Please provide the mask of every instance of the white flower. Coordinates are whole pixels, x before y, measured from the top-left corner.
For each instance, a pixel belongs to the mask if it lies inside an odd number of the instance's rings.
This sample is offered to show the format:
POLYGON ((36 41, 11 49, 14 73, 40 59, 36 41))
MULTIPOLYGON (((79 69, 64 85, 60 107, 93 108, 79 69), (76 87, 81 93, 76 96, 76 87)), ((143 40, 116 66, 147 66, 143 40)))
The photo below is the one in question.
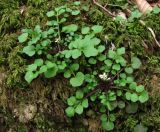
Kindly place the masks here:
POLYGON ((108 74, 104 73, 99 75, 100 79, 101 79, 105 81, 110 80, 110 78, 108 78, 108 74))

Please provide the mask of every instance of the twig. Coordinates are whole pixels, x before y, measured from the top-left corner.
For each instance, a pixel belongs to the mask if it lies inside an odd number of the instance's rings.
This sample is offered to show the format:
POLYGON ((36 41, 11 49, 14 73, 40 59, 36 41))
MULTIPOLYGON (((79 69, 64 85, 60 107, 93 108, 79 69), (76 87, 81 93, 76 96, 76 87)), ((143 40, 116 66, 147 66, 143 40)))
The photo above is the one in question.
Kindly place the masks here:
POLYGON ((113 17, 117 16, 113 14, 108 10, 100 4, 95 0, 93 0, 93 3, 104 10, 107 14, 113 17))
POLYGON ((141 20, 139 20, 140 24, 142 24, 142 25, 147 27, 147 29, 151 32, 151 36, 152 35, 155 42, 158 46, 159 48, 160 46, 160 44, 156 38, 156 36, 153 30, 152 29, 152 28, 146 26, 145 22, 141 20))

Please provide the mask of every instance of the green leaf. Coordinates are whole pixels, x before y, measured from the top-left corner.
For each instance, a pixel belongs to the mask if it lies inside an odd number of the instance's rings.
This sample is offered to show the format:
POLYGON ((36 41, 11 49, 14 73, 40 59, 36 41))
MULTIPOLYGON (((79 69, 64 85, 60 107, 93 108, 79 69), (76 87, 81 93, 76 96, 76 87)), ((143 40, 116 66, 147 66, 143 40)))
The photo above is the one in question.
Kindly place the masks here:
POLYGON ((47 34, 51 34, 55 33, 54 27, 53 29, 52 27, 48 29, 50 30, 47 31, 47 34))
POLYGON ((80 90, 79 89, 76 93, 76 98, 78 99, 82 99, 84 95, 84 93, 80 90))
POLYGON ((34 79, 39 75, 32 73, 34 72, 29 71, 27 72, 26 72, 25 76, 25 80, 29 83, 31 83, 33 79, 34 79))
POLYGON ((75 113, 75 109, 72 107, 68 107, 65 111, 68 117, 73 117, 75 113))
POLYGON ((138 11, 140 10, 135 10, 135 12, 134 10, 129 18, 130 21, 131 19, 131 21, 135 18, 140 18, 142 15, 143 14, 138 11))
POLYGON ((143 91, 139 97, 139 101, 142 103, 146 102, 149 98, 149 96, 147 92, 145 91, 143 91))
POLYGON ((79 68, 79 64, 77 63, 73 64, 70 66, 70 68, 72 71, 77 71, 79 68))
POLYGON ((157 6, 156 5, 153 9, 153 13, 155 14, 159 14, 160 12, 160 8, 157 6))
POLYGON ((130 114, 132 114, 136 113, 138 109, 138 105, 135 103, 131 103, 133 104, 129 104, 126 108, 126 112, 130 114))
POLYGON ((125 72, 129 74, 132 74, 133 72, 133 68, 129 67, 127 67, 126 69, 125 67, 125 72))
POLYGON ((137 85, 137 83, 136 82, 132 82, 129 86, 129 87, 131 90, 136 89, 137 85))
POLYGON ((110 114, 109 116, 109 120, 113 122, 113 121, 117 120, 116 119, 114 114, 110 114))
POLYGON ((136 92, 140 93, 144 91, 144 86, 142 85, 140 85, 136 87, 136 92))
POLYGON ((80 1, 76 1, 75 0, 74 5, 76 5, 76 6, 81 4, 81 2, 80 1))
POLYGON ((89 58, 88 62, 91 64, 96 64, 97 62, 97 60, 93 58, 89 58))
POLYGON ((102 122, 107 121, 107 115, 106 114, 102 114, 100 119, 101 119, 102 122))
POLYGON ((29 56, 33 56, 35 53, 35 47, 33 45, 29 45, 23 48, 23 53, 27 54, 29 56))
POLYGON ((71 33, 69 32, 74 32, 78 30, 78 26, 74 24, 70 24, 72 25, 65 26, 62 28, 62 32, 71 33))
POLYGON ((40 67, 39 73, 43 73, 47 71, 47 67, 48 66, 44 65, 40 67))
POLYGON ((126 83, 132 83, 134 81, 133 77, 127 77, 126 81, 128 82, 126 83))
POLYGON ((134 131, 135 132, 147 132, 148 129, 141 124, 139 124, 135 126, 134 131))
POLYGON ((82 105, 78 105, 75 110, 76 113, 79 114, 79 115, 83 113, 83 106, 82 105))
POLYGON ((70 81, 70 82, 73 87, 77 87, 82 85, 84 80, 84 74, 82 72, 78 72, 75 77, 71 78, 70 81))
POLYGON ((131 100, 131 93, 130 92, 126 92, 125 95, 125 96, 127 100, 131 100))
POLYGON ((42 66, 43 64, 43 59, 37 59, 33 62, 38 66, 42 66))
POLYGON ((37 67, 37 65, 35 64, 30 64, 32 65, 28 65, 27 70, 30 71, 36 71, 37 67))
POLYGON ((112 70, 113 69, 117 71, 121 70, 120 69, 120 65, 119 64, 115 64, 112 66, 112 70))
POLYGON ((125 73, 121 73, 120 76, 123 80, 124 79, 126 78, 126 74, 125 73))
POLYGON ((82 106, 85 108, 88 108, 88 99, 84 99, 82 102, 82 106))
POLYGON ((45 61, 46 65, 48 69, 51 68, 55 67, 56 65, 57 64, 50 62, 52 61, 45 61))
POLYGON ((133 93, 132 95, 131 93, 131 101, 133 102, 137 102, 138 100, 139 99, 137 94, 133 93))
POLYGON ((107 59, 103 62, 109 67, 113 66, 112 65, 112 61, 108 59, 107 59))
POLYGON ((126 87, 126 82, 127 84, 126 79, 122 79, 121 78, 120 83, 119 85, 124 87, 125 85, 126 87))
POLYGON ((122 96, 122 91, 121 90, 117 90, 117 96, 122 96))
POLYGON ((98 33, 102 32, 103 28, 103 27, 98 25, 94 25, 94 27, 93 25, 91 29, 95 32, 93 33, 98 33))
POLYGON ((89 46, 89 47, 83 50, 84 55, 87 57, 97 56, 98 54, 98 50, 92 46, 89 46))
POLYGON ((19 42, 22 43, 26 41, 28 37, 28 33, 25 33, 21 34, 18 38, 19 42))
POLYGON ((81 29, 81 33, 84 34, 88 34, 90 30, 90 28, 88 27, 84 27, 81 29))
POLYGON ((125 53, 125 48, 123 46, 122 48, 118 48, 117 50, 117 54, 120 55, 126 54, 125 53))
MULTIPOLYGON (((36 25, 34 29, 35 32, 40 33, 42 32, 41 29, 40 25, 36 25)), ((36 37, 40 35, 41 37, 41 34, 35 34, 38 35, 34 37, 36 37)))
POLYGON ((47 17, 51 17, 55 16, 55 12, 54 11, 51 11, 47 12, 46 16, 47 14, 47 17))
POLYGON ((64 77, 66 78, 70 78, 71 76, 71 72, 68 70, 67 69, 64 73, 64 77))
MULTIPOLYGON (((95 46, 100 44, 101 40, 95 37, 91 39, 90 42, 91 44, 95 46)), ((101 46, 100 49, 98 50, 101 50, 101 46)))
POLYGON ((101 45, 97 47, 99 48, 98 49, 99 53, 101 53, 105 50, 105 46, 101 45))
POLYGON ((77 15, 80 14, 80 10, 74 10, 70 13, 73 15, 77 15))
POLYGON ((139 69, 141 65, 141 63, 140 59, 139 59, 136 57, 132 57, 131 60, 131 64, 133 69, 139 69))
POLYGON ((56 76, 58 70, 56 64, 54 67, 47 70, 44 74, 46 78, 50 78, 56 76))
POLYGON ((114 123, 109 121, 107 122, 106 121, 102 122, 102 124, 103 129, 104 129, 108 131, 110 131, 114 129, 114 123))
POLYGON ((73 49, 75 50, 72 50, 71 54, 73 59, 76 59, 81 56, 81 51, 77 49, 73 49))
POLYGON ((118 101, 118 106, 121 110, 122 109, 125 107, 125 102, 123 101, 118 101))
POLYGON ((100 54, 98 57, 99 62, 100 61, 104 61, 106 59, 106 55, 100 54))
POLYGON ((116 52, 112 50, 109 50, 108 55, 109 58, 114 59, 116 55, 116 52))
POLYGON ((60 9, 58 12, 59 15, 63 14, 66 10, 64 9, 60 9))
POLYGON ((67 102, 69 106, 73 106, 76 102, 76 98, 73 96, 71 96, 71 97, 67 99, 67 102))

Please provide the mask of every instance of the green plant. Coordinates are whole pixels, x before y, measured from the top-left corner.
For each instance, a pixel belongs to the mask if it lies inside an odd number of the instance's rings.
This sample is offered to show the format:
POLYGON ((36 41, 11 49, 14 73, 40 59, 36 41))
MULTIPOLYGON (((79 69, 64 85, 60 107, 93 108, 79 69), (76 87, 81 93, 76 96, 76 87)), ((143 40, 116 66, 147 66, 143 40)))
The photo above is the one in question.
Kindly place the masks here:
POLYGON ((106 46, 105 42, 101 41, 98 36, 103 31, 103 27, 99 25, 87 26, 80 26, 76 24, 68 24, 69 19, 70 15, 75 16, 80 14, 79 6, 80 2, 74 2, 73 6, 70 8, 66 5, 59 7, 54 10, 48 12, 47 15, 50 19, 47 23, 48 26, 46 31, 42 31, 39 25, 36 26, 34 30, 28 29, 22 30, 23 33, 18 37, 19 42, 25 44, 22 52, 31 57, 33 57, 32 64, 28 65, 25 80, 29 83, 43 73, 46 78, 50 78, 54 77, 58 74, 63 74, 65 78, 68 78, 71 85, 76 90, 75 94, 68 98, 67 102, 68 106, 65 111, 68 117, 73 117, 76 113, 80 115, 84 112, 84 109, 88 108, 90 104, 98 104, 90 106, 97 111, 97 115, 101 116, 100 118, 102 122, 102 127, 107 130, 114 130, 114 122, 116 119, 114 112, 114 110, 126 108, 127 113, 132 113, 136 112, 138 102, 143 103, 148 100, 148 94, 145 90, 143 85, 139 85, 134 81, 133 72, 138 69, 141 65, 141 61, 137 57, 133 56, 129 59, 125 60, 125 48, 123 47, 115 49, 110 49, 106 46))

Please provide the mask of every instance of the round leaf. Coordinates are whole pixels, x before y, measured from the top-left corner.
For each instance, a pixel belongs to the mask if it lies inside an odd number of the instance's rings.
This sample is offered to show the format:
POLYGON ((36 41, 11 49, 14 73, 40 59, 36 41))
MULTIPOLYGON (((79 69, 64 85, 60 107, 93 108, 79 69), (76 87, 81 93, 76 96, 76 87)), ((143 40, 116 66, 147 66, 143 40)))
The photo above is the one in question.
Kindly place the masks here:
POLYGON ((76 113, 79 114, 79 115, 83 113, 83 106, 82 105, 78 105, 75 110, 76 113))
POLYGON ((73 107, 68 107, 65 111, 68 117, 73 117, 75 113, 75 111, 73 107))
POLYGON ((88 99, 84 99, 82 102, 82 106, 85 108, 88 108, 88 99))
POLYGON ((88 27, 84 27, 81 29, 81 33, 84 34, 88 34, 90 30, 90 28, 88 27))
POLYGON ((140 68, 141 64, 140 58, 139 60, 137 57, 132 57, 131 62, 132 68, 136 69, 140 68))
POLYGON ((81 92, 80 90, 76 92, 76 98, 78 99, 82 99, 84 95, 82 91, 81 92))
POLYGON ((76 102, 76 98, 73 96, 71 96, 71 97, 67 99, 67 102, 69 106, 71 106, 75 104, 76 102))
POLYGON ((28 37, 28 33, 25 33, 21 34, 18 38, 19 42, 22 43, 26 41, 28 37))

